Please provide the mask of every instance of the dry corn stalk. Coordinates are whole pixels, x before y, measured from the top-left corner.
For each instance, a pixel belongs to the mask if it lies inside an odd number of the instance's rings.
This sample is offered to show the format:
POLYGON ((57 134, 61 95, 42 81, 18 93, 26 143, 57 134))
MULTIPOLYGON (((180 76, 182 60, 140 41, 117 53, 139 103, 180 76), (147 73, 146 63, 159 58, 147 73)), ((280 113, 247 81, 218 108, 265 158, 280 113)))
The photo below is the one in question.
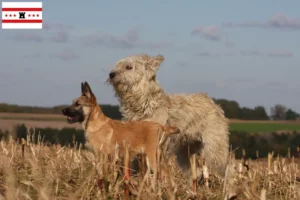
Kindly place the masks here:
POLYGON ((74 148, 75 146, 75 144, 76 138, 74 134, 72 136, 72 142, 74 148))
POLYGON ((286 159, 284 158, 281 159, 282 170, 285 174, 287 172, 287 168, 286 159))
POLYGON ((238 164, 238 168, 239 178, 242 178, 243 166, 243 160, 241 160, 238 164))
POLYGON ((203 166, 203 175, 205 183, 205 185, 208 189, 209 185, 209 173, 208 168, 204 159, 203 166))
POLYGON ((116 182, 118 177, 119 171, 119 145, 117 144, 116 143, 115 150, 113 165, 114 169, 113 168, 114 178, 116 182))
MULTIPOLYGON (((142 193, 143 189, 148 177, 150 174, 149 175, 149 171, 148 169, 145 173, 145 174, 139 186, 137 197, 137 200, 141 199, 142 197, 142 193)), ((145 154, 141 155, 144 156, 144 155, 145 154)))
MULTIPOLYGON (((31 135, 31 141, 34 145, 35 143, 35 128, 33 126, 33 133, 31 135)), ((29 128, 29 130, 30 130, 30 129, 29 128)))
POLYGON ((156 153, 157 151, 156 158, 157 167, 158 168, 154 169, 154 178, 152 182, 152 187, 155 192, 156 190, 156 186, 157 184, 158 191, 157 198, 159 198, 161 199, 162 192, 161 187, 161 162, 163 151, 163 145, 165 140, 165 133, 163 132, 158 135, 159 139, 158 137, 159 142, 156 148, 158 148, 157 149, 156 153))
POLYGON ((242 155, 244 159, 245 157, 246 153, 245 149, 242 149, 242 155))
POLYGON ((130 173, 130 164, 129 153, 129 149, 128 144, 125 144, 125 157, 124 170, 124 174, 125 178, 124 176, 125 184, 124 191, 125 199, 129 199, 129 189, 130 173))
MULTIPOLYGON (((274 152, 270 153, 268 153, 268 176, 269 176, 274 173, 272 171, 271 168, 272 160, 274 152)), ((270 177, 268 177, 269 181, 268 179, 268 186, 269 188, 267 189, 271 190, 272 183, 270 179, 270 177)))
POLYGON ((245 161, 245 149, 243 149, 242 152, 242 157, 239 163, 238 164, 238 170, 239 178, 242 178, 242 174, 245 161))
POLYGON ((273 163, 273 165, 274 173, 277 174, 279 173, 278 161, 276 159, 273 163))
POLYGON ((158 184, 157 185, 158 190, 157 194, 157 198, 161 199, 161 193, 162 195, 161 188, 161 170, 160 163, 161 153, 161 149, 159 145, 157 147, 157 153, 156 157, 157 161, 157 169, 155 169, 154 178, 154 185, 158 184))
POLYGON ((3 150, 3 152, 7 155, 10 153, 8 151, 5 147, 3 139, 1 142, 1 146, 3 150))
POLYGON ((197 189, 197 175, 196 160, 196 154, 192 154, 194 155, 191 155, 189 159, 190 159, 191 170, 192 174, 193 186, 193 192, 196 193, 197 189))
MULTIPOLYGON (((165 175, 166 181, 168 185, 169 186, 165 188, 167 193, 169 197, 169 199, 174 200, 178 199, 177 195, 178 189, 178 187, 174 179, 174 177, 171 170, 165 170, 165 175)), ((172 169, 172 164, 170 162, 166 162, 164 155, 162 158, 162 162, 168 167, 171 169, 172 169)))
POLYGON ((274 152, 270 153, 268 153, 268 173, 269 175, 273 173, 271 169, 272 160, 274 152))
POLYGON ((20 139, 22 140, 22 156, 24 159, 24 155, 25 147, 26 142, 24 138, 20 139))
POLYGON ((30 133, 28 129, 27 131, 27 136, 26 134, 27 139, 26 137, 27 146, 31 145, 30 144, 30 133))
POLYGON ((106 155, 104 153, 100 152, 99 151, 100 155, 100 164, 98 174, 97 183, 99 190, 100 194, 102 197, 103 199, 105 196, 105 191, 106 193, 104 186, 105 182, 104 178, 106 170, 104 166, 104 163, 106 163, 106 155))
POLYGON ((260 200, 266 200, 266 189, 263 188, 261 191, 260 200))
POLYGON ((41 135, 39 130, 38 139, 37 137, 38 141, 38 145, 41 146, 41 141, 42 143, 41 139, 41 135))

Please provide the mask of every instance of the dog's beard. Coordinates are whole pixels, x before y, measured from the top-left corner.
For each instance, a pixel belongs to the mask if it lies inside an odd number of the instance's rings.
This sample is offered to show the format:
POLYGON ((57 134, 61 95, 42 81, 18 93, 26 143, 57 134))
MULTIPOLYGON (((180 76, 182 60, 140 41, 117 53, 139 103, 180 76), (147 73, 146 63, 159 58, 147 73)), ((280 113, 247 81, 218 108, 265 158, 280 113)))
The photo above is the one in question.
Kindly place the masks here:
POLYGON ((115 87, 119 85, 126 84, 127 82, 122 80, 121 78, 117 77, 116 77, 112 79, 108 77, 105 83, 112 85, 115 87))
POLYGON ((114 89, 116 93, 122 92, 124 85, 127 85, 120 80, 115 78, 116 79, 110 79, 109 76, 105 83, 113 86, 113 90, 114 89))
POLYGON ((105 82, 107 84, 108 84, 112 85, 113 83, 113 82, 110 78, 109 76, 105 82))

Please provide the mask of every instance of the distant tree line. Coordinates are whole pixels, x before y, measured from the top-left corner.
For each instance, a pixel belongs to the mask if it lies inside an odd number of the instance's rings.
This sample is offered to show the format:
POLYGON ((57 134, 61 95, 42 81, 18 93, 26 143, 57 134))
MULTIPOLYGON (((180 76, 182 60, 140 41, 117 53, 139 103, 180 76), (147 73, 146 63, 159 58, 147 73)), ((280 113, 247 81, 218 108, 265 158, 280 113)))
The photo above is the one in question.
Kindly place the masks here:
MULTIPOLYGON (((271 109, 271 114, 269 117, 264 107, 259 105, 253 108, 241 107, 237 102, 233 100, 221 99, 213 99, 217 104, 221 106, 225 113, 225 116, 230 119, 255 120, 295 120, 300 117, 299 113, 296 112, 291 109, 287 109, 284 105, 279 104, 274 105, 271 109)), ((69 105, 61 105, 53 107, 45 107, 27 106, 23 106, 10 104, 0 103, 0 112, 25 113, 29 113, 52 114, 61 114, 61 109, 69 105)), ((119 111, 119 106, 115 105, 100 105, 104 113, 108 116, 114 119, 121 119, 122 115, 119 111)))
MULTIPOLYGON (((24 106, 12 104, 0 103, 0 112, 19 113, 27 113, 46 114, 62 114, 61 110, 66 107, 71 106, 69 105, 62 105, 51 107, 46 107, 28 106, 24 106)), ((99 105, 105 114, 114 119, 121 119, 121 114, 119 111, 119 106, 113 105, 107 105, 103 104, 105 105, 99 105)))
POLYGON ((227 118, 234 119, 253 120, 267 120, 270 118, 269 117, 266 112, 264 107, 262 106, 257 106, 253 109, 245 107, 240 107, 239 105, 236 101, 223 99, 214 99, 215 102, 221 106, 225 113, 225 115, 227 118))
POLYGON ((275 120, 294 120, 299 118, 300 116, 300 115, 291 109, 288 109, 284 106, 280 104, 278 104, 271 108, 271 117, 275 120))
POLYGON ((299 119, 300 115, 291 109, 288 109, 284 106, 280 104, 276 104, 275 106, 271 108, 271 116, 268 116, 264 107, 259 105, 253 108, 241 107, 239 105, 236 101, 223 99, 214 99, 215 102, 221 106, 225 113, 225 116, 230 119, 234 119, 253 120, 271 120, 269 119, 276 120, 294 120, 299 119))
MULTIPOLYGON (((231 150, 234 151, 236 158, 241 158, 243 148, 246 152, 246 157, 254 159, 258 157, 267 157, 268 153, 272 152, 276 153, 274 155, 286 156, 288 153, 288 148, 290 148, 290 152, 291 156, 297 156, 298 154, 297 148, 300 148, 300 136, 299 132, 287 133, 273 133, 269 132, 265 133, 252 133, 235 131, 231 131, 231 134, 229 135, 230 145, 231 150)), ((24 124, 20 124, 15 127, 14 131, 10 133, 7 131, 0 131, 0 140, 7 140, 11 134, 15 140, 21 142, 20 138, 27 138, 27 134, 29 131, 30 135, 31 141, 37 144, 39 140, 44 144, 59 144, 63 146, 69 146, 74 147, 74 144, 76 144, 78 148, 80 143, 83 149, 86 142, 83 130, 80 130, 72 128, 55 129, 51 128, 36 128, 33 135, 33 129, 28 131, 26 126, 24 124)))

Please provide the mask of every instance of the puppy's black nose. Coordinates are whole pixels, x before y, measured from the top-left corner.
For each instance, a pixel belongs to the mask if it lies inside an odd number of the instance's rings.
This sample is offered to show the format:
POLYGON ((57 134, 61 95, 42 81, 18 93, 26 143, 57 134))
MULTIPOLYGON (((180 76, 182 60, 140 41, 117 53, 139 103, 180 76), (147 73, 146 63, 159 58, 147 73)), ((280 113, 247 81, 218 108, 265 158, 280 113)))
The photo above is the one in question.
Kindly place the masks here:
POLYGON ((111 79, 113 79, 115 77, 116 73, 114 72, 113 72, 109 73, 110 80, 111 79))

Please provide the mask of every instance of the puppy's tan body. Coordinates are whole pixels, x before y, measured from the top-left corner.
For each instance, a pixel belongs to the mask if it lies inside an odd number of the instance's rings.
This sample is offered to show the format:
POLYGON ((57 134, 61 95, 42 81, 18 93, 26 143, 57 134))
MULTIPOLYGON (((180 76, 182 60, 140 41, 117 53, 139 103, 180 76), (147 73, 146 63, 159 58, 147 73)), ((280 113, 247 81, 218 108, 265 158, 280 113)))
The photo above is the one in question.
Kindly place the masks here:
MULTIPOLYGON (((124 143, 129 145, 130 156, 133 157, 137 154, 142 153, 146 154, 146 157, 152 170, 156 169, 156 154, 160 138, 164 133, 165 139, 168 135, 179 133, 179 129, 169 126, 165 127, 158 123, 143 121, 133 121, 127 122, 110 119, 109 117, 105 116, 98 104, 95 97, 87 83, 82 86, 82 94, 79 98, 75 99, 72 106, 68 108, 70 111, 65 111, 64 115, 71 116, 67 118, 73 119, 71 110, 79 116, 81 111, 83 116, 77 117, 82 119, 81 123, 85 132, 89 147, 96 151, 102 151, 108 154, 113 154, 115 150, 115 147, 118 143, 120 156, 124 156, 125 152, 124 143)), ((162 139, 162 144, 166 140, 162 139)))

